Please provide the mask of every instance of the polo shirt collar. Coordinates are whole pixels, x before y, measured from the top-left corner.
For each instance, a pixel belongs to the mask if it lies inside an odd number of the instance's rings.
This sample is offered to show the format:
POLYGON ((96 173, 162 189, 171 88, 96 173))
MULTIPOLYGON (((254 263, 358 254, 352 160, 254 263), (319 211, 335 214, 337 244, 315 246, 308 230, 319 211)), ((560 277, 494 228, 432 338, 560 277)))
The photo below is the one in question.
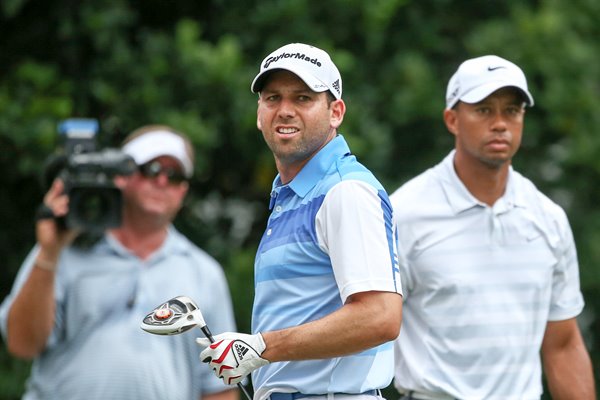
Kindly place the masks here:
MULTIPOLYGON (((305 197, 308 193, 327 172, 335 161, 350 153, 349 147, 342 135, 338 134, 335 138, 328 143, 314 155, 287 186, 297 194, 301 198, 305 197)), ((274 180, 271 194, 271 198, 276 197, 281 187, 285 186, 281 182, 279 173, 274 180)))
MULTIPOLYGON (((477 206, 487 207, 487 205, 474 197, 459 178, 455 170, 453 162, 456 150, 452 150, 439 165, 438 171, 439 171, 443 188, 448 202, 455 213, 457 214, 477 206)), ((502 197, 497 200, 493 207, 499 212, 506 211, 514 207, 526 207, 526 202, 524 197, 520 192, 524 191, 519 189, 517 175, 511 165, 509 167, 506 190, 502 197)))

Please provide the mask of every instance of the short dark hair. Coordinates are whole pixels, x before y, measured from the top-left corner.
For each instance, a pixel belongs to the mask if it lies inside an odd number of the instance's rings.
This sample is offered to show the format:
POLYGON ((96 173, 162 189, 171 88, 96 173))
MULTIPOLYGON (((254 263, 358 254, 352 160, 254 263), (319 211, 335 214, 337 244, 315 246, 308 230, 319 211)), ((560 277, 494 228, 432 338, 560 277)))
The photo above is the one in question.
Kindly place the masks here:
POLYGON ((329 107, 330 106, 332 102, 336 100, 336 98, 331 91, 328 90, 326 93, 327 97, 327 102, 329 107))

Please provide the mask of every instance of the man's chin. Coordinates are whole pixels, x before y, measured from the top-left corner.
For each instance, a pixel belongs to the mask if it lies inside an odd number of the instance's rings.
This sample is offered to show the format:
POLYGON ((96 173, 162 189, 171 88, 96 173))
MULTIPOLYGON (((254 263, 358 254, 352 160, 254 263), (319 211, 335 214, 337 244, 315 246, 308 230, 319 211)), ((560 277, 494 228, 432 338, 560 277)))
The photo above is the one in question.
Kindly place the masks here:
POLYGON ((510 164, 511 160, 511 158, 510 157, 502 156, 499 156, 495 157, 488 157, 484 159, 482 159, 482 162, 491 169, 497 169, 501 168, 507 164, 510 164))
POLYGON ((146 207, 144 210, 144 215, 145 213, 148 218, 159 219, 169 219, 173 217, 175 213, 170 211, 167 209, 163 207, 146 207))

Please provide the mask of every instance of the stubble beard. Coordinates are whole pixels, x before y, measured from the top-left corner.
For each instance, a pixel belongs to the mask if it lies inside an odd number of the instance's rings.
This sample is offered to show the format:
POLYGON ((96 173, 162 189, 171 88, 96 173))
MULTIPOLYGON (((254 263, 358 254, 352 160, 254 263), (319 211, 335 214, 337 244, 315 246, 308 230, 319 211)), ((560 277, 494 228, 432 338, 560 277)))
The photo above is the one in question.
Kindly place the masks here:
POLYGON ((286 165, 290 165, 301 161, 305 159, 310 155, 310 151, 301 143, 297 144, 282 145, 278 143, 269 143, 269 146, 274 155, 275 158, 279 164, 286 165))
POLYGON ((304 137, 301 137, 296 140, 285 143, 283 143, 273 140, 267 143, 279 165, 292 165, 309 159, 325 145, 329 136, 329 131, 328 134, 312 138, 312 140, 308 140, 304 137))
POLYGON ((512 159, 512 155, 504 155, 495 157, 484 155, 480 155, 478 158, 481 163, 488 168, 492 170, 497 170, 508 164, 510 164, 512 159))

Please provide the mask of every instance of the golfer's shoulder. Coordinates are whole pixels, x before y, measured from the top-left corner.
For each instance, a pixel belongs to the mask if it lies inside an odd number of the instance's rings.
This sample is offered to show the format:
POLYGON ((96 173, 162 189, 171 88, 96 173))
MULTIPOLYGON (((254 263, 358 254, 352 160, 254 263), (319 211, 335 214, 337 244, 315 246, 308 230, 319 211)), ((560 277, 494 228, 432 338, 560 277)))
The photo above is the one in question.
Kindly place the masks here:
POLYGON ((408 180, 403 183, 395 190, 390 195, 390 201, 394 207, 401 207, 404 209, 417 208, 421 208, 422 204, 428 202, 435 202, 445 198, 439 176, 436 174, 434 169, 429 169, 408 180))
POLYGON ((566 213, 562 206, 560 205, 553 199, 538 188, 533 181, 516 171, 512 171, 511 178, 514 182, 514 191, 523 204, 527 208, 539 213, 543 216, 555 219, 566 219, 566 213))

